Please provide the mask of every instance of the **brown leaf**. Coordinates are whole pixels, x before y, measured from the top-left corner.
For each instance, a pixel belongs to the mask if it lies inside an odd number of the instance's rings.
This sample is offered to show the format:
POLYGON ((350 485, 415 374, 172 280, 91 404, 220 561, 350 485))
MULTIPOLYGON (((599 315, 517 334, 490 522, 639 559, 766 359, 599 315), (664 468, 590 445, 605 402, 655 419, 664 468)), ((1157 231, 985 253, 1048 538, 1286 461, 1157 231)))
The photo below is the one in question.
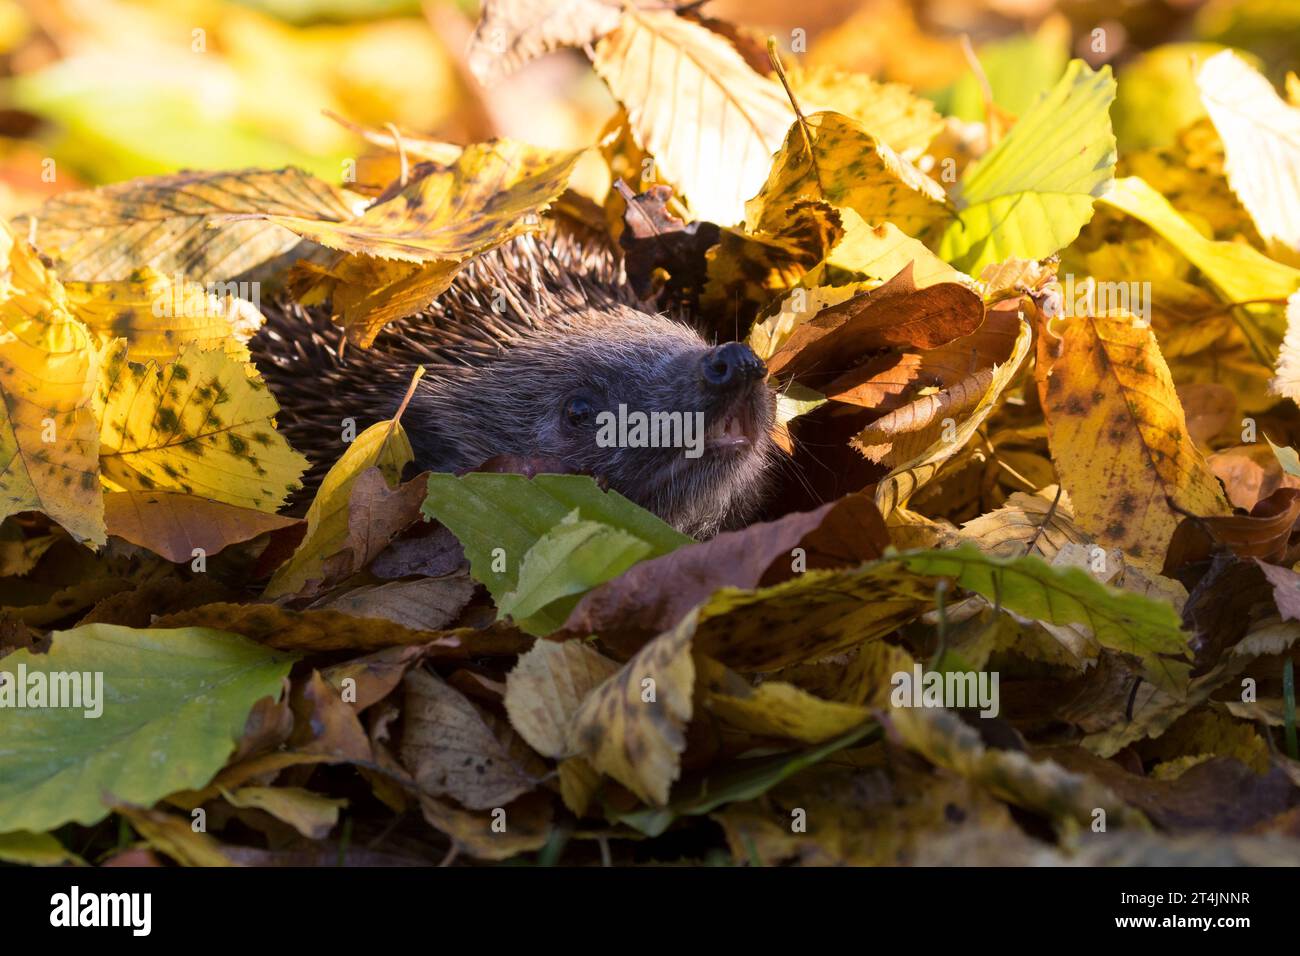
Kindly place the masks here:
POLYGON ((178 492, 124 491, 104 494, 105 517, 108 533, 149 549, 173 562, 188 563, 196 557, 196 550, 209 557, 219 553, 229 545, 251 539, 265 533, 301 524, 300 520, 267 513, 178 492))
POLYGON ((290 699, 297 722, 290 742, 298 755, 321 755, 336 759, 370 762, 372 754, 368 736, 350 705, 344 702, 338 690, 325 681, 319 672, 313 670, 310 677, 295 687, 290 699))
POLYGON ((431 577, 438 577, 466 567, 463 548, 452 532, 441 525, 429 526, 421 524, 409 534, 392 541, 372 562, 369 569, 371 574, 384 579, 391 579, 417 575, 431 577))
POLYGON ((1239 832, 1300 804, 1300 791, 1282 770, 1275 768, 1265 775, 1259 775, 1233 757, 1216 757, 1193 767, 1173 780, 1159 780, 1128 773, 1113 761, 1105 761, 1080 748, 1054 748, 1047 751, 1052 759, 1077 772, 1085 773, 1143 812, 1161 828, 1175 831, 1212 829, 1222 832, 1239 832))
POLYGON ((1256 558, 1262 561, 1291 565, 1300 557, 1300 542, 1296 525, 1300 518, 1300 489, 1280 488, 1267 498, 1258 502, 1248 515, 1212 515, 1207 517, 1183 518, 1171 539, 1164 574, 1171 575, 1186 565, 1206 560, 1216 548, 1224 548, 1241 558, 1256 558))
POLYGON ((1288 568, 1268 564, 1257 558, 1257 563, 1273 590, 1274 599, 1283 620, 1300 620, 1300 575, 1288 568))
POLYGON ((509 726, 490 726, 482 712, 459 692, 427 670, 413 670, 404 677, 405 695, 401 759, 424 794, 451 797, 467 809, 482 810, 501 806, 534 789, 538 782, 521 759, 521 743, 509 726))
POLYGON ((314 606, 328 608, 359 618, 389 621, 415 631, 431 631, 445 628, 455 621, 475 593, 475 583, 467 574, 454 574, 440 578, 423 578, 412 581, 396 581, 381 585, 355 588, 314 606))
POLYGON ((551 839, 553 807, 549 794, 527 794, 506 807, 494 808, 489 813, 478 813, 462 809, 449 802, 422 794, 420 800, 422 814, 429 824, 449 837, 455 849, 478 859, 493 861, 507 860, 520 854, 541 849, 551 839))
POLYGON ((856 493, 809 512, 794 513, 772 522, 754 524, 740 531, 724 532, 709 540, 684 546, 666 555, 633 566, 622 575, 589 591, 572 611, 561 634, 575 635, 600 634, 603 642, 624 653, 631 653, 649 637, 675 626, 687 612, 722 587, 749 588, 785 580, 806 569, 842 567, 880 556, 889 542, 882 518, 868 496, 856 493), (802 566, 795 550, 804 549, 802 566))
POLYGON ((408 669, 423 660, 425 647, 408 647, 389 648, 324 669, 321 674, 330 684, 342 691, 348 689, 352 692, 344 699, 353 706, 355 712, 360 712, 388 696, 400 683, 408 669))
POLYGON ((1238 422, 1236 396, 1233 390, 1222 384, 1206 382, 1194 382, 1178 385, 1176 391, 1187 418, 1188 433, 1198 445, 1208 445, 1211 440, 1238 422))
POLYGON ((327 580, 340 580, 365 567, 383 550, 395 536, 420 518, 419 509, 426 491, 427 474, 421 474, 391 490, 381 470, 373 465, 359 474, 353 483, 348 503, 348 538, 340 550, 326 559, 325 572, 327 580))
POLYGON ((619 669, 619 664, 605 657, 579 639, 561 641, 539 640, 528 653, 523 655, 507 678, 505 706, 513 726, 535 751, 547 757, 558 758, 569 756, 570 730, 574 716, 588 695, 619 669))
POLYGON ((815 387, 818 381, 832 380, 872 352, 889 347, 936 348, 975 331, 984 320, 984 306, 978 295, 958 283, 940 283, 919 289, 914 287, 910 265, 884 285, 822 310, 814 319, 799 326, 767 363, 771 373, 788 375, 815 387))
POLYGON ((299 611, 271 604, 215 603, 167 615, 154 623, 157 627, 207 626, 234 632, 276 649, 309 651, 372 650, 398 645, 427 643, 440 635, 438 631, 417 630, 405 625, 381 618, 361 617, 331 608, 317 608, 299 611))
POLYGON ((625 201, 623 219, 625 226, 618 240, 624 253, 628 282, 639 296, 647 298, 658 293, 660 305, 666 308, 675 305, 695 307, 707 279, 707 251, 719 241, 720 230, 716 224, 703 221, 687 224, 667 210, 666 205, 672 195, 671 186, 653 185, 644 193, 635 196, 620 179, 614 186, 625 201), (655 270, 664 270, 669 277, 661 290, 656 287, 655 270))

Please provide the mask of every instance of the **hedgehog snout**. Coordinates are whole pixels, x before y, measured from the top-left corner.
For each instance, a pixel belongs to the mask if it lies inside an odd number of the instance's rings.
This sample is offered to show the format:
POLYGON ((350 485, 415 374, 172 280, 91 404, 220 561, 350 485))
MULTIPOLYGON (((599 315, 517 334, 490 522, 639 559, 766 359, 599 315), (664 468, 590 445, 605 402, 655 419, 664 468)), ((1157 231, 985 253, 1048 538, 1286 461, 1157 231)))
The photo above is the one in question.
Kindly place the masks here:
POLYGON ((730 342, 710 350, 701 359, 699 365, 702 384, 707 392, 719 393, 737 390, 766 376, 767 372, 765 364, 747 345, 737 342, 730 342))

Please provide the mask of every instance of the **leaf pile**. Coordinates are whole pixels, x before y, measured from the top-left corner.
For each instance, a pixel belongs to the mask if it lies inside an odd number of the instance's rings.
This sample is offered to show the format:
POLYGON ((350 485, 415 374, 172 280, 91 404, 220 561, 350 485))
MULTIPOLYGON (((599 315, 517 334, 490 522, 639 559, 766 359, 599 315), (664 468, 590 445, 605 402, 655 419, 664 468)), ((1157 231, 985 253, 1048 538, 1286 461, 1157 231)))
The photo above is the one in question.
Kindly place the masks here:
POLYGON ((1300 778, 1293 675, 1300 625, 1300 105, 1232 49, 1190 61, 1178 43, 1149 49, 1119 68, 1072 59, 1059 22, 979 49, 980 74, 936 91, 923 81, 925 60, 953 59, 949 40, 885 22, 915 54, 911 85, 859 17, 784 58, 740 28, 662 4, 488 0, 466 60, 476 77, 496 82, 551 50, 581 47, 618 105, 598 142, 554 150, 503 138, 457 147, 399 130, 356 127, 401 172, 386 188, 354 193, 297 169, 184 172, 61 194, 0 230, 0 860, 29 863, 129 859, 197 865, 510 861, 868 864, 1170 862, 1194 833, 1202 862, 1300 862, 1300 778), (406 474, 414 457, 401 414, 361 432, 329 471, 302 518, 279 513, 307 466, 276 429, 277 407, 246 347, 264 317, 238 291, 248 276, 330 310, 349 348, 368 349, 385 324, 427 308, 477 256, 538 228, 568 230, 621 249, 632 287, 759 353, 780 396, 777 437, 792 460, 763 521, 696 542, 592 479, 543 462, 494 459, 470 474, 406 474), (991 701, 899 691, 928 673, 950 688, 991 682, 991 701), (601 164, 610 188, 580 195, 573 179, 581 163, 601 164), (1162 97, 1180 105, 1138 124, 1133 112, 1162 97))

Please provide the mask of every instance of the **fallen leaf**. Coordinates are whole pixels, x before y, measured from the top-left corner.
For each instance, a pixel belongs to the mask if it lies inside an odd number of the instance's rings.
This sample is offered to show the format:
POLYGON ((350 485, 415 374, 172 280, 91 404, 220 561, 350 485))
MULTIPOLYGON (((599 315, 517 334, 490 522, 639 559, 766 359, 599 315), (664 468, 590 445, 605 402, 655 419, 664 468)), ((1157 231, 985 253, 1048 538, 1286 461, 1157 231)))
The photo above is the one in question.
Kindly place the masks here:
POLYGON ((730 226, 743 219, 745 201, 755 194, 767 173, 770 159, 794 118, 789 102, 779 85, 753 71, 726 40, 670 11, 626 9, 618 29, 597 44, 592 64, 626 111, 638 144, 655 157, 662 178, 678 187, 696 218, 730 226))
POLYGON ((1049 330, 1039 338, 1037 373, 1039 395, 1047 418, 1050 444, 1063 487, 1070 495, 1077 524, 1104 547, 1119 547, 1140 567, 1158 571, 1182 513, 1201 516, 1228 515, 1230 508, 1205 460, 1191 440, 1168 367, 1149 328, 1127 314, 1104 316, 1078 316, 1068 321, 1059 336, 1049 330))
POLYGON ((356 198, 298 169, 275 170, 248 169, 230 172, 185 172, 170 176, 146 177, 95 189, 61 194, 47 201, 35 215, 14 220, 24 232, 34 221, 36 246, 54 258, 64 279, 92 282, 128 281, 136 270, 146 266, 167 277, 180 273, 195 282, 226 282, 290 251, 299 241, 290 231, 258 220, 225 220, 230 215, 264 214, 313 217, 338 221, 351 218, 356 198))
POLYGON ((565 46, 583 47, 618 27, 621 7, 611 0, 489 0, 483 4, 481 17, 475 29, 467 55, 469 67, 481 83, 490 84, 538 56, 565 46))
POLYGON ((297 525, 298 520, 178 492, 162 491, 109 492, 104 498, 107 532, 149 549, 173 562, 188 563, 198 556, 208 557, 219 553, 230 545, 251 539, 268 532, 297 525))
POLYGON ((249 708, 261 697, 278 694, 293 658, 258 646, 235 635, 204 628, 139 630, 100 623, 53 634, 49 653, 37 656, 21 650, 5 658, 6 695, 23 690, 32 695, 37 685, 48 688, 54 671, 98 674, 94 688, 81 687, 82 708, 30 706, 3 709, 7 746, 0 759, 0 830, 41 832, 71 822, 89 825, 106 817, 111 809, 101 798, 147 806, 175 791, 203 786, 219 771, 240 737, 249 708), (19 682, 20 666, 25 670, 28 687, 19 682), (84 715, 99 709, 92 725, 84 715))
POLYGON ((464 696, 427 670, 413 670, 403 679, 406 689, 401 757, 423 793, 436 797, 449 796, 469 810, 493 809, 533 790, 538 781, 529 773, 509 742, 513 732, 508 727, 494 728, 486 722, 482 713, 464 696))
POLYGON ((1108 65, 1095 72, 1081 60, 1072 60, 1058 84, 1016 123, 1011 132, 988 153, 966 168, 959 183, 959 217, 944 231, 937 250, 942 258, 975 275, 986 265, 1012 257, 1041 260, 1071 243, 1091 217, 1094 203, 1112 180, 1116 158, 1114 137, 1108 112, 1117 90, 1108 65))
POLYGON ((580 640, 552 641, 537 641, 529 652, 523 655, 507 677, 505 703, 512 725, 534 750, 546 757, 561 758, 569 755, 570 731, 574 717, 589 694, 620 669, 620 664, 603 656, 580 640))
POLYGON ((106 541, 98 476, 99 437, 93 401, 102 358, 86 328, 73 317, 59 279, 45 267, 32 247, 17 239, 7 223, 0 232, 0 351, 0 460, 5 463, 0 471, 0 518, 26 510, 42 510, 77 539, 98 545, 106 541))
POLYGON ((97 388, 96 406, 101 418, 100 451, 103 476, 109 490, 130 492, 177 491, 249 509, 274 513, 295 489, 308 464, 273 427, 279 406, 263 381, 246 366, 219 349, 204 351, 199 343, 187 346, 176 360, 165 365, 131 363, 120 340, 108 349, 97 388))
POLYGON ((596 770, 617 780, 645 802, 662 805, 668 802, 669 788, 681 773, 680 756, 686 745, 685 728, 691 716, 695 669, 690 650, 696 623, 696 614, 688 615, 675 629, 668 631, 647 644, 616 673, 588 695, 573 717, 569 749, 587 758, 596 770))
POLYGON ((1195 79, 1207 112, 1218 131, 1227 156, 1226 173, 1232 188, 1250 213, 1263 239, 1300 252, 1300 186, 1293 171, 1300 165, 1300 110, 1279 98, 1270 82, 1231 50, 1225 50, 1207 59, 1197 72, 1195 79))

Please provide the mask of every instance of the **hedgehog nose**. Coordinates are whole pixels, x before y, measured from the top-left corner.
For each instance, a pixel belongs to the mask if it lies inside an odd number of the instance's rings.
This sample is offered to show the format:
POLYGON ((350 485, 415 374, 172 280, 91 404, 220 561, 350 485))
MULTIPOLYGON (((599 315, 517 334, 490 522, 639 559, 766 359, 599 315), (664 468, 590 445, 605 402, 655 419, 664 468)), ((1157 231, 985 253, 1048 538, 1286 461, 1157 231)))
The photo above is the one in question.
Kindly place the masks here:
POLYGON ((702 377, 705 387, 712 391, 722 391, 735 388, 764 377, 767 371, 764 363, 748 346, 741 343, 732 342, 717 347, 705 354, 700 363, 702 377))

